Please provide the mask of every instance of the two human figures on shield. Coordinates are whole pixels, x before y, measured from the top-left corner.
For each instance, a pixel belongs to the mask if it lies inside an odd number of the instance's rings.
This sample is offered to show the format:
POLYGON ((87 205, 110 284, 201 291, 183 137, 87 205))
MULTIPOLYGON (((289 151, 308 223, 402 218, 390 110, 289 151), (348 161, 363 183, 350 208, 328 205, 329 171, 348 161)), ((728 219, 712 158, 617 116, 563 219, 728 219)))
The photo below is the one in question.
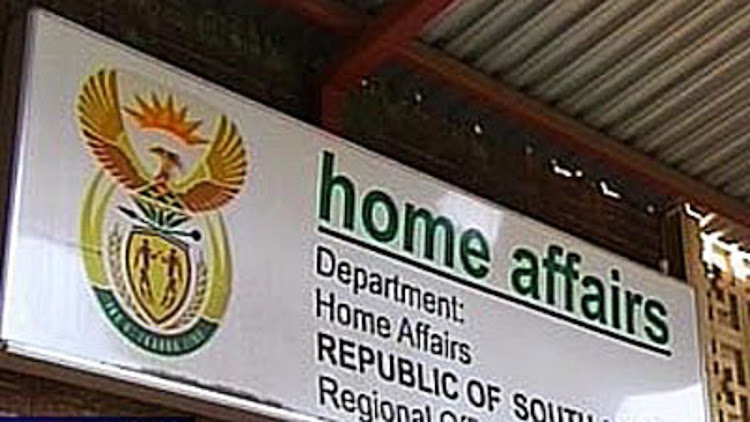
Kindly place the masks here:
POLYGON ((136 251, 135 262, 135 266, 138 270, 139 277, 138 282, 138 288, 142 296, 148 301, 153 302, 154 298, 149 274, 152 264, 159 263, 166 265, 167 273, 167 282, 165 290, 159 305, 167 308, 171 307, 177 299, 177 292, 178 286, 182 277, 182 267, 176 248, 170 248, 165 255, 160 257, 161 251, 154 252, 147 239, 143 239, 140 245, 136 251))

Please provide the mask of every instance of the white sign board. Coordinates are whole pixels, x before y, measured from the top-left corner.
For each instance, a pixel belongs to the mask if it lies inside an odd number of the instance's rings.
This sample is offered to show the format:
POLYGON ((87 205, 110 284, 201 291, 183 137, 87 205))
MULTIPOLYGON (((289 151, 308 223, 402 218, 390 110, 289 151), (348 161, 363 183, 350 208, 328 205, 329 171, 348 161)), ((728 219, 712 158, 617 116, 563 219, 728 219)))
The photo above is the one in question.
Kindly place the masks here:
POLYGON ((706 416, 691 291, 686 286, 605 251, 396 164, 44 12, 35 12, 31 20, 4 291, 1 335, 11 349, 286 418, 376 421, 701 422, 706 416))

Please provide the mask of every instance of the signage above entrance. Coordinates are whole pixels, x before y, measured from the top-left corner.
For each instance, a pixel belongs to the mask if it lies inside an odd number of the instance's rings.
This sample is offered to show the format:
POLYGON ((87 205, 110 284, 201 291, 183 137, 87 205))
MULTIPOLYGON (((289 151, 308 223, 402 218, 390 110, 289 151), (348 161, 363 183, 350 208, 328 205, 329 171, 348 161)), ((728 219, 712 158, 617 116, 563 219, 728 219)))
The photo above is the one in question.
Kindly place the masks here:
POLYGON ((433 179, 185 73, 46 12, 34 12, 30 22, 3 299, 1 335, 9 350, 289 420, 596 422, 704 422, 704 396, 691 290, 686 286, 601 249, 433 179))

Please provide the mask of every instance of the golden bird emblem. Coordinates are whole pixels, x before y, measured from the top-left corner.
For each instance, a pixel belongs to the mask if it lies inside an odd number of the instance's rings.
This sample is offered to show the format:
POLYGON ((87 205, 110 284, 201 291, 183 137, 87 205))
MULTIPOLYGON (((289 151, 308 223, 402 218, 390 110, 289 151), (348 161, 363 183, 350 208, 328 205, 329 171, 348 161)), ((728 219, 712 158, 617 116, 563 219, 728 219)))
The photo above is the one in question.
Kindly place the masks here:
POLYGON ((86 79, 79 95, 76 109, 82 135, 91 153, 110 176, 128 191, 184 213, 193 215, 217 209, 231 201, 240 191, 246 178, 249 159, 237 126, 223 115, 216 120, 213 138, 204 140, 197 131, 203 122, 196 120, 190 120, 186 106, 178 107, 171 95, 165 99, 153 94, 150 102, 136 94, 133 107, 122 107, 118 86, 118 73, 113 70, 102 70, 86 79), (179 153, 163 145, 154 145, 147 150, 157 159, 157 170, 151 174, 146 172, 136 153, 124 123, 124 115, 130 116, 141 129, 160 132, 188 147, 208 145, 205 152, 185 175, 181 175, 183 164, 179 153))

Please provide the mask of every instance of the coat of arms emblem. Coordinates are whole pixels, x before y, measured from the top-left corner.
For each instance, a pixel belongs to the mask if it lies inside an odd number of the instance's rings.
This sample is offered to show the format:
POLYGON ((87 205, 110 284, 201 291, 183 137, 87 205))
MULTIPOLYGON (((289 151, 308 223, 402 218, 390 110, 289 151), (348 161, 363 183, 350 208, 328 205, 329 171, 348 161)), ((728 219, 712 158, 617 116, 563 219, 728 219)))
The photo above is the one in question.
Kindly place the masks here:
POLYGON ((91 285, 105 315, 123 336, 144 350, 165 356, 179 356, 198 349, 213 335, 226 309, 231 286, 231 259, 227 237, 220 209, 238 195, 246 179, 249 158, 237 125, 224 115, 188 95, 180 96, 137 75, 104 69, 85 79, 77 99, 76 115, 81 137, 99 168, 86 193, 82 209, 81 236, 84 265, 91 285), (195 117, 192 105, 202 118, 208 115, 216 121, 204 135, 204 120, 195 117))

